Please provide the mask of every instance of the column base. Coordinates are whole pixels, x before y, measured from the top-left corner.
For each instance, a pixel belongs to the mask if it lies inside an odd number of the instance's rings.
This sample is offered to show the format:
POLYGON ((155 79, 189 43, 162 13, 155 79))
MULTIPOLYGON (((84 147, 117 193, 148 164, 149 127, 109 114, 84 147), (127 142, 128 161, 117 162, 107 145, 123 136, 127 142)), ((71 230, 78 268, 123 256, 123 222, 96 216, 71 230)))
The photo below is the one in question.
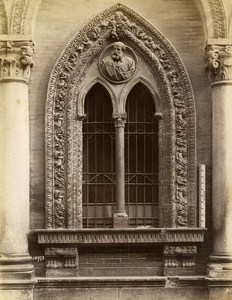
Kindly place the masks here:
POLYGON ((0 282, 0 299, 9 300, 33 300, 33 292, 34 286, 36 282, 35 280, 4 280, 0 282))
POLYGON ((128 228, 129 226, 129 219, 127 214, 125 213, 127 212, 116 212, 114 215, 113 219, 114 223, 114 228, 128 228))
POLYGON ((210 263, 208 264, 207 273, 210 278, 232 278, 232 256, 230 255, 220 255, 214 254, 210 256, 210 263))
POLYGON ((33 278, 34 274, 34 266, 32 263, 32 258, 28 255, 14 255, 10 256, 1 256, 0 259, 0 278, 4 280, 29 280, 33 278))

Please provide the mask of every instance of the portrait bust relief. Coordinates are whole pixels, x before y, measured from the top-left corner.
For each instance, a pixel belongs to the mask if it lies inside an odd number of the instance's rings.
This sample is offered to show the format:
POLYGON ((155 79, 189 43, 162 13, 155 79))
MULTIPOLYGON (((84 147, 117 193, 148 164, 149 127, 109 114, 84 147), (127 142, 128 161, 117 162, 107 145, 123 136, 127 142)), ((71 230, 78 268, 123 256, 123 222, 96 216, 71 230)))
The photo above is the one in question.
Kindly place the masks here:
POLYGON ((132 49, 127 46, 122 42, 118 41, 110 45, 105 49, 100 57, 99 67, 102 74, 108 81, 115 83, 122 83, 128 81, 132 77, 135 72, 136 68, 136 57, 132 49))

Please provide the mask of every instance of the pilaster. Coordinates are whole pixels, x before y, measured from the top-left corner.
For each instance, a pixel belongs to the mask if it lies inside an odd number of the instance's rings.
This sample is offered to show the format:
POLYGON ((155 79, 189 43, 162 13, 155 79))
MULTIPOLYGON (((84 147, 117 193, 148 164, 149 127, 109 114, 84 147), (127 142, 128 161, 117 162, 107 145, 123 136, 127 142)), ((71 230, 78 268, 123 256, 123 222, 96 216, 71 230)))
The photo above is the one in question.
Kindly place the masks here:
POLYGON ((232 104, 231 100, 232 90, 232 44, 225 40, 220 43, 215 40, 213 44, 208 45, 206 49, 207 69, 209 72, 209 77, 211 82, 213 115, 212 121, 213 139, 212 149, 213 179, 212 189, 213 189, 212 209, 213 227, 213 252, 210 258, 210 263, 208 267, 208 272, 210 277, 232 277, 232 238, 231 234, 232 230, 232 190, 231 185, 232 171, 231 167, 232 159, 232 104))

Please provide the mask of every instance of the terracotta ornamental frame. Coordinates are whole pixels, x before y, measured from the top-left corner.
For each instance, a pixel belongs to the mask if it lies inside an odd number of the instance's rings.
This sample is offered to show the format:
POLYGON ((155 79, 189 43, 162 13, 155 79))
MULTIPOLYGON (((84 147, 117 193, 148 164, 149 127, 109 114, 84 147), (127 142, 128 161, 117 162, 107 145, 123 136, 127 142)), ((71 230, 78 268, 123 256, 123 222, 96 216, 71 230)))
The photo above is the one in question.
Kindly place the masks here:
MULTIPOLYGON (((46 228, 80 229, 82 225, 82 122, 84 118, 83 101, 81 86, 85 84, 86 75, 91 65, 98 60, 103 50, 115 41, 120 41, 130 48, 146 63, 156 82, 160 101, 158 112, 162 117, 159 122, 159 228, 180 228, 197 227, 196 167, 195 112, 193 93, 188 75, 182 61, 173 47, 165 37, 142 17, 124 5, 118 4, 111 7, 98 15, 81 30, 68 45, 58 60, 51 74, 48 90, 46 114, 46 228)), ((95 81, 107 86, 106 81, 99 76, 95 81)), ((141 77, 142 83, 149 86, 141 77)))

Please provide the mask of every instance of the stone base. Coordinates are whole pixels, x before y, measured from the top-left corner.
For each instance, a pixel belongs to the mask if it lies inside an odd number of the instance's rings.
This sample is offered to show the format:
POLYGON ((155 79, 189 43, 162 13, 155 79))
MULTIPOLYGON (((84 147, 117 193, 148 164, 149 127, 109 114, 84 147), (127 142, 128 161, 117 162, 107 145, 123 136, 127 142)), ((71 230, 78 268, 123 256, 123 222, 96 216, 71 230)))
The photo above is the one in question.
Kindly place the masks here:
POLYGON ((26 255, 22 255, 20 256, 0 257, 0 278, 4 280, 29 280, 33 277, 34 273, 34 266, 32 263, 32 259, 30 256, 26 255))
POLYGON ((97 300, 127 300, 131 299, 142 300, 154 299, 165 300, 208 300, 207 281, 202 277, 176 277, 170 278, 150 276, 152 277, 138 277, 116 277, 112 278, 106 277, 82 277, 74 279, 47 279, 39 278, 34 290, 34 300, 48 300, 52 299, 61 300, 65 299, 74 300, 84 300, 88 299, 97 300))
POLYGON ((210 257, 210 261, 211 261, 208 265, 207 273, 210 278, 221 278, 232 279, 232 256, 227 256, 211 255, 210 257))
POLYGON ((231 279, 223 278, 210 278, 209 277, 208 282, 209 300, 227 300, 232 299, 232 277, 231 279))
POLYGON ((127 214, 123 212, 121 213, 122 212, 118 212, 116 213, 115 213, 113 218, 114 224, 114 228, 128 228, 129 226, 129 221, 128 216, 127 214))
POLYGON ((227 279, 231 278, 232 280, 232 264, 230 263, 210 263, 208 266, 207 273, 210 278, 223 278, 227 279))
POLYGON ((9 300, 33 300, 33 294, 34 286, 36 282, 35 280, 4 280, 0 282, 0 299, 9 300))

